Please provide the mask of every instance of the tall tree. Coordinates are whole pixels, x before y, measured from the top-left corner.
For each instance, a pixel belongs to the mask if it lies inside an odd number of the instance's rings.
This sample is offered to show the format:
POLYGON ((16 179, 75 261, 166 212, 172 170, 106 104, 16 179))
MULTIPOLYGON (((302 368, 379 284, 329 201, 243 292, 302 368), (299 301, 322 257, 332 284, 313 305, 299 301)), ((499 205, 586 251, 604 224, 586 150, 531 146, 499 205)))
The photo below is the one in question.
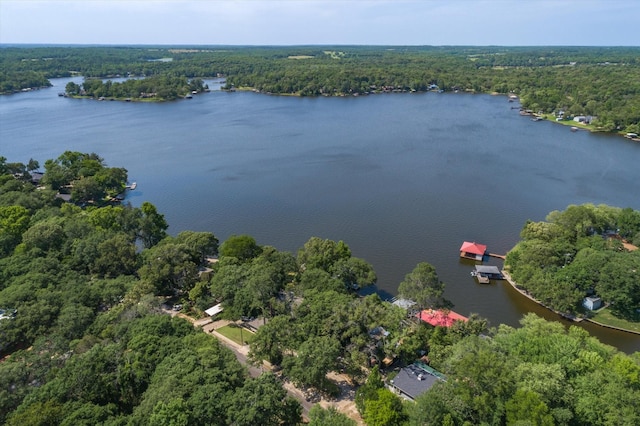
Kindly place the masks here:
POLYGON ((337 242, 326 239, 324 240, 318 237, 311 237, 298 252, 297 260, 302 269, 309 269, 318 268, 330 273, 335 263, 341 259, 346 260, 351 257, 351 252, 348 246, 342 241, 337 242))
POLYGON ((318 337, 311 337, 300 345, 295 356, 286 356, 283 361, 284 372, 297 384, 305 386, 311 386, 326 391, 330 390, 329 380, 325 377, 327 373, 336 369, 337 365, 337 359, 340 353, 340 347, 337 340, 328 336, 322 336, 318 337))
POLYGON ((436 308, 447 306, 443 297, 445 285, 439 278, 434 267, 430 263, 422 262, 416 266, 412 272, 406 275, 404 280, 400 284, 398 290, 399 294, 404 298, 409 299, 414 301, 419 309, 436 308))
POLYGON ((321 406, 316 404, 311 409, 309 413, 309 426, 356 426, 357 424, 354 420, 348 417, 344 414, 338 411, 333 407, 325 409, 321 406))
POLYGON ((406 419, 402 403, 399 397, 394 394, 389 390, 385 388, 377 389, 376 397, 365 401, 365 408, 363 416, 367 426, 400 426, 404 424, 406 419))
POLYGON ((145 248, 151 248, 167 236, 166 230, 168 229, 168 225, 163 215, 159 213, 154 205, 148 202, 144 202, 141 207, 142 215, 139 228, 140 232, 139 236, 142 241, 145 248))
POLYGON ((227 413, 228 424, 236 426, 250 426, 261 425, 266 426, 297 425, 301 420, 301 408, 298 402, 287 395, 287 393, 282 387, 273 374, 269 373, 264 373, 256 379, 248 380, 243 387, 236 390, 231 399, 227 413))
POLYGON ((176 237, 176 241, 185 245, 192 254, 193 262, 199 265, 204 264, 207 256, 214 256, 218 254, 218 240, 212 233, 208 232, 181 231, 176 237))
POLYGON ((260 246, 258 246, 254 238, 248 235, 233 235, 223 242, 220 248, 220 255, 224 257, 234 257, 241 261, 246 261, 255 258, 260 254, 262 250, 260 246))

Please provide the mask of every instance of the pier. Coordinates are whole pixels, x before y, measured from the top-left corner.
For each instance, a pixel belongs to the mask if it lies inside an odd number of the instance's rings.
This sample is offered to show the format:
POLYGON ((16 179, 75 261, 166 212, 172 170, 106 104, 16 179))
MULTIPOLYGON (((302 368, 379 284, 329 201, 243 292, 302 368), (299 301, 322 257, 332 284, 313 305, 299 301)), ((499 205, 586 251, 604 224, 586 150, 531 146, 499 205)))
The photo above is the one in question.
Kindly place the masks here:
POLYGON ((498 258, 504 260, 506 259, 506 255, 497 254, 493 253, 488 253, 487 255, 490 257, 498 258))

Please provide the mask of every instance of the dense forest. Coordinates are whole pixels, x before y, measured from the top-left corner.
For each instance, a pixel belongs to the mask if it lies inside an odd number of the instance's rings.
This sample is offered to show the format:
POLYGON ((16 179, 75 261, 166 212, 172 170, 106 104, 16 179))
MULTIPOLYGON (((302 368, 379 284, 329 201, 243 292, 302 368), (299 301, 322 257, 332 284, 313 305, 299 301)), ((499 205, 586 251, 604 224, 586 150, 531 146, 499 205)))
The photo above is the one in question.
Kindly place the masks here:
POLYGON ((570 206, 564 211, 554 211, 549 214, 545 222, 526 222, 521 234, 522 241, 508 253, 505 265, 519 286, 550 307, 564 313, 579 314, 583 313, 580 308, 582 299, 588 295, 600 296, 616 316, 635 321, 640 321, 640 252, 640 212, 629 208, 622 209, 603 205, 597 206, 587 204, 570 206))
MULTIPOLYGON (((640 422, 640 353, 629 356, 597 341, 585 331, 527 315, 518 329, 502 325, 489 328, 486 319, 473 315, 449 328, 429 326, 374 294, 360 298, 354 290, 375 283, 377 275, 365 260, 353 257, 347 243, 311 237, 295 255, 259 244, 250 235, 234 235, 220 243, 212 232, 183 231, 171 236, 163 215, 148 201, 137 208, 108 198, 126 179, 126 169, 108 166, 98 155, 66 151, 56 159, 46 160, 43 178, 37 181, 39 162, 12 163, 0 156, 0 421, 9 425, 145 425, 293 425, 301 423, 301 405, 282 388, 285 379, 302 388, 314 388, 329 399, 340 391, 327 372, 343 372, 358 386, 354 401, 366 425, 460 425, 483 424, 634 425, 640 422), (184 319, 170 314, 163 306, 182 304, 184 313, 197 319, 203 310, 220 301, 225 309, 220 315, 234 321, 257 316, 262 324, 251 340, 249 358, 257 364, 267 361, 278 368, 253 378, 228 348, 184 319), (402 400, 383 385, 394 376, 394 368, 413 362, 420 357, 447 377, 413 403, 402 400), (76 191, 87 178, 96 192, 76 191), (72 188, 69 202, 57 196, 63 188, 72 188), (385 359, 394 362, 389 369, 379 369, 385 359), (384 338, 374 337, 383 328, 384 338)), ((526 243, 537 226, 540 233, 573 230, 566 238, 595 253, 594 259, 617 265, 620 244, 593 233, 615 224, 626 238, 638 238, 637 212, 603 207, 574 206, 550 215, 556 225, 528 224, 522 234, 526 243), (600 215, 608 211, 608 222, 586 221, 586 213, 600 215)), ((400 296, 414 299, 420 308, 452 307, 442 296, 445 286, 433 266, 423 261, 399 283, 400 296)), ((353 425, 355 421, 334 410, 315 406, 308 415, 310 425, 353 425)), ((576 266, 574 272, 590 268, 591 253, 564 258, 576 266)), ((612 268, 611 273, 637 264, 637 255, 612 268)), ((597 291, 603 295, 609 275, 601 273, 597 291)))
MULTIPOLYGON (((374 46, 206 47, 129 47, 0 47, 0 92, 9 93, 27 88, 46 86, 49 78, 78 75, 88 78, 110 79, 117 77, 160 77, 142 90, 130 90, 125 97, 139 97, 140 93, 165 93, 165 97, 158 95, 158 99, 172 99, 171 93, 185 86, 175 81, 168 85, 171 78, 188 79, 225 76, 227 88, 249 88, 265 93, 311 96, 358 95, 385 92, 407 92, 436 90, 481 93, 515 94, 519 97, 522 107, 537 112, 549 114, 562 112, 565 119, 581 115, 593 117, 591 129, 608 132, 640 133, 640 47, 492 47, 374 46)), ((74 93, 84 90, 88 96, 119 97, 102 86, 97 92, 93 88, 97 83, 86 80, 86 87, 70 91, 74 93)))

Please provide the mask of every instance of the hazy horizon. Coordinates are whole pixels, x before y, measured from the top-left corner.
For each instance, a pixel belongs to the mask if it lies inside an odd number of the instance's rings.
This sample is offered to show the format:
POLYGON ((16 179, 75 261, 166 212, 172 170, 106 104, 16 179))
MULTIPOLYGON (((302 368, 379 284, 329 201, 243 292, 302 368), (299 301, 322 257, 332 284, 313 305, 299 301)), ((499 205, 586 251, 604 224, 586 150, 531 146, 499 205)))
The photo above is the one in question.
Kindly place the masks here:
POLYGON ((219 0, 215 1, 102 0, 90 1, 68 0, 0 0, 0 45, 35 45, 230 46, 308 46, 347 45, 359 46, 560 46, 627 47, 640 45, 640 36, 632 23, 640 14, 640 2, 633 0, 397 0, 295 0, 283 1, 219 0))

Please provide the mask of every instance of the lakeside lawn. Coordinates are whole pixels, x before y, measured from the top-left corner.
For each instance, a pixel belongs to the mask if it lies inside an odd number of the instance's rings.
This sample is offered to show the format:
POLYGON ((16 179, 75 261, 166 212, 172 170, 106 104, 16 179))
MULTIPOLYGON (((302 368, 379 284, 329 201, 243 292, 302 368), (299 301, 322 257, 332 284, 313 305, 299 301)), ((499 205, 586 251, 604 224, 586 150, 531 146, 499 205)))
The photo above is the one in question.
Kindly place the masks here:
POLYGON ((232 323, 215 330, 217 332, 230 339, 238 344, 243 345, 249 344, 253 340, 254 333, 250 331, 245 328, 242 328, 232 323), (241 341, 244 340, 244 342, 241 341))
POLYGON ((634 322, 618 318, 612 315, 609 309, 604 308, 599 311, 595 316, 591 318, 594 321, 606 325, 636 332, 640 334, 640 322, 634 322))

